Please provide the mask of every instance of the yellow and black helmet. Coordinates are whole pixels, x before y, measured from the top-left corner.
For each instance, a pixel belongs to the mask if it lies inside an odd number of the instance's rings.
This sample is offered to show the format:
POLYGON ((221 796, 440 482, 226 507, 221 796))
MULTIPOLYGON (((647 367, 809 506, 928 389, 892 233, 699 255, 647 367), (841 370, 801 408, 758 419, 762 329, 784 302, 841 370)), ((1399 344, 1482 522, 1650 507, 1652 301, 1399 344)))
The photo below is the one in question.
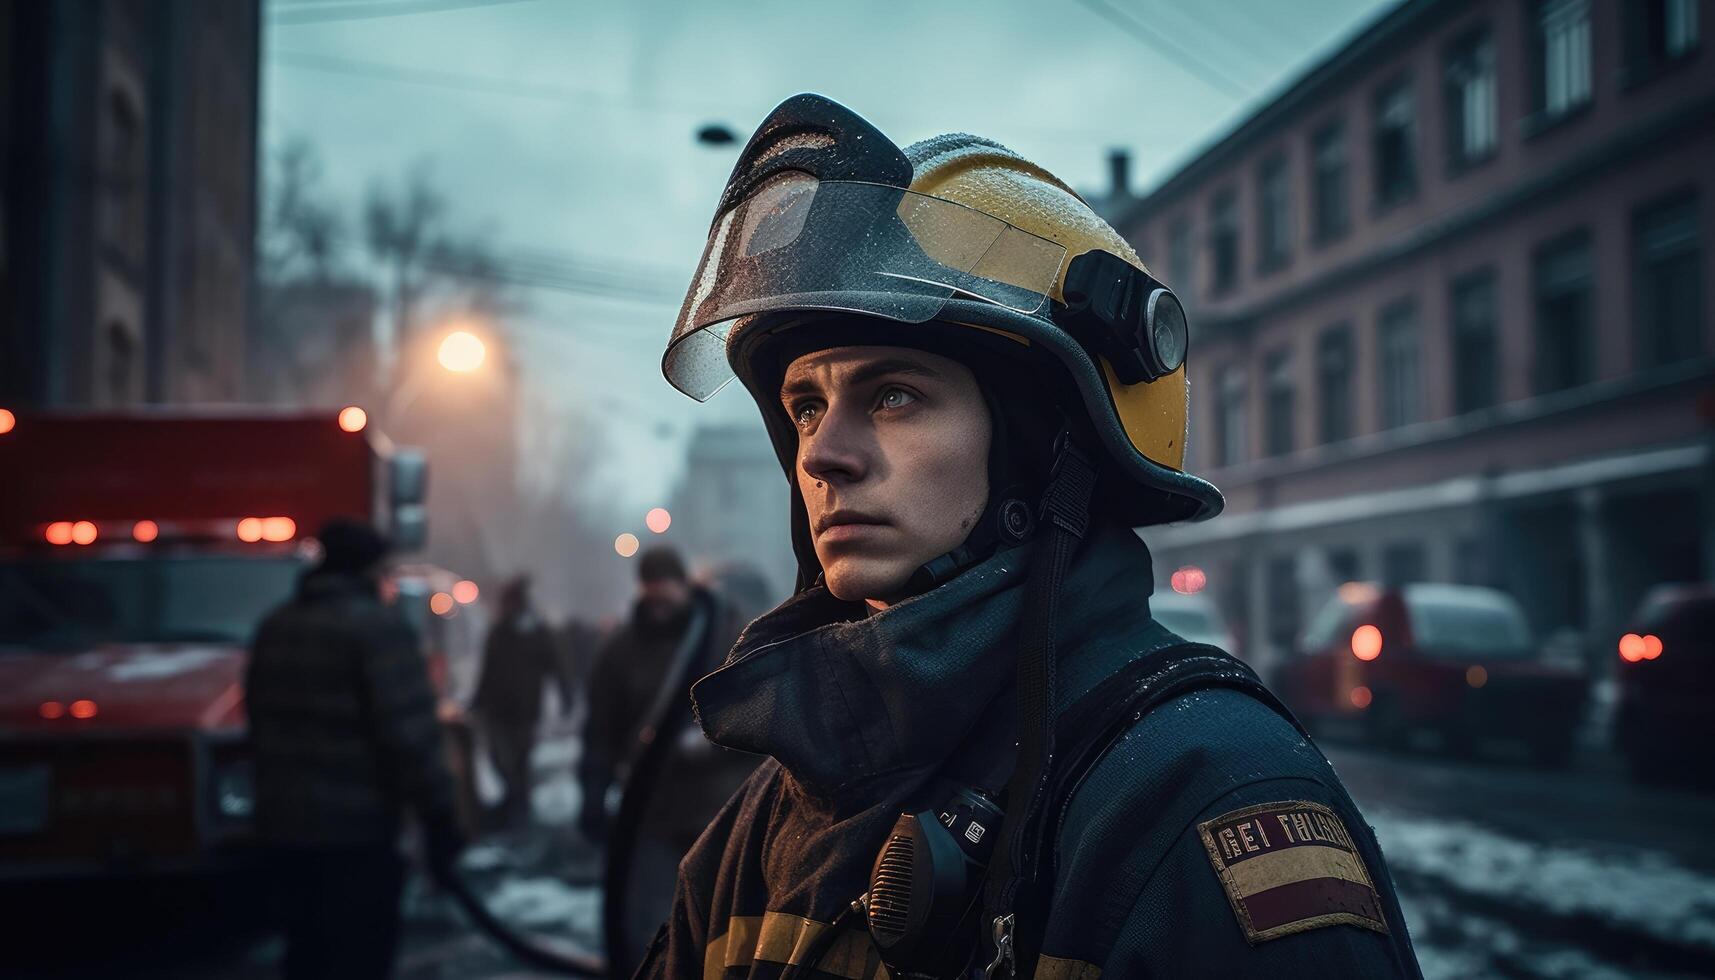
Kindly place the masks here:
POLYGON ((789 473, 796 434, 783 419, 758 363, 762 337, 840 322, 847 336, 855 315, 875 325, 877 336, 964 337, 975 347, 1002 345, 1059 365, 1108 463, 1102 469, 1134 489, 1106 497, 1131 526, 1206 519, 1220 512, 1224 501, 1215 486, 1183 471, 1187 420, 1186 319, 1176 296, 1150 274, 1125 240, 1061 180, 996 143, 962 134, 937 137, 902 150, 855 113, 818 95, 799 95, 783 103, 762 123, 742 153, 717 208, 707 245, 662 361, 667 380, 684 393, 703 401, 737 375, 758 401, 789 473))

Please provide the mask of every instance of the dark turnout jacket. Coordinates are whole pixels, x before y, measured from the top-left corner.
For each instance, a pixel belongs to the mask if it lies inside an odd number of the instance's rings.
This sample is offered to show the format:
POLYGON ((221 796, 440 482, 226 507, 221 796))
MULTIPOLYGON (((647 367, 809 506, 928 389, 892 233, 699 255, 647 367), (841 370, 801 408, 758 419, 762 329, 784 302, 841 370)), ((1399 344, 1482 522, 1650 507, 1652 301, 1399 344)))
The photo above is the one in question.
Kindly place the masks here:
MULTIPOLYGON (((653 978, 775 977, 805 955, 809 943, 866 888, 874 857, 900 812, 938 804, 932 784, 974 730, 994 724, 993 711, 1010 711, 1016 630, 1023 604, 1028 548, 1004 552, 929 593, 862 619, 818 588, 801 594, 747 628, 725 666, 694 686, 693 695, 705 733, 716 743, 771 756, 720 813, 683 862, 675 905, 638 975, 653 978)), ((1068 795, 1054 842, 1054 879, 1036 977, 1418 977, 1419 973, 1388 872, 1372 834, 1326 759, 1282 714, 1242 690, 1212 689, 1185 693, 1130 724, 1068 795)), ((1070 571, 1060 611, 1058 695, 1062 710, 1134 660, 1184 642, 1151 619, 1144 596, 1151 578, 1148 551, 1129 529, 1095 532, 1070 571)), ((860 924, 836 938, 812 976, 853 978, 887 975, 860 924)))
POLYGON ((254 642, 244 681, 256 773, 257 818, 260 836, 269 843, 303 847, 329 847, 391 843, 398 835, 404 810, 411 807, 431 830, 455 825, 452 777, 444 757, 434 692, 414 630, 397 614, 382 605, 373 584, 360 576, 312 571, 301 580, 295 598, 266 617, 254 642))

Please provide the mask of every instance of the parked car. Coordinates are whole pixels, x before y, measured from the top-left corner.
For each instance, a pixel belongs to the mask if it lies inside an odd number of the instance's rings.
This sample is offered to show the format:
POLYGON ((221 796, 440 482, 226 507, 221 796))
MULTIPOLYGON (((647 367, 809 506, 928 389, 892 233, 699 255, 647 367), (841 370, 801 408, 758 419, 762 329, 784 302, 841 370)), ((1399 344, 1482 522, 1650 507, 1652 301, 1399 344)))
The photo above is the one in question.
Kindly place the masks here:
POLYGON ((1242 653, 1234 647, 1234 639, 1216 605, 1205 593, 1185 594, 1174 591, 1161 591, 1150 597, 1150 610, 1154 618, 1169 630, 1190 641, 1213 645, 1237 656, 1242 653))
POLYGON ((1522 741, 1537 760, 1557 765, 1569 759, 1589 699, 1590 683, 1580 663, 1544 657, 1518 603, 1504 592, 1482 587, 1424 583, 1386 589, 1367 583, 1347 583, 1317 615, 1291 657, 1274 673, 1275 691, 1307 722, 1318 726, 1334 720, 1355 720, 1367 741, 1391 747, 1406 747, 1415 731, 1432 730, 1453 751, 1469 751, 1482 737, 1522 741))
POLYGON ((1615 743, 1640 779, 1663 782, 1710 780, 1706 748, 1715 732, 1715 584, 1661 585, 1647 593, 1619 641, 1618 699, 1614 721, 1615 743))

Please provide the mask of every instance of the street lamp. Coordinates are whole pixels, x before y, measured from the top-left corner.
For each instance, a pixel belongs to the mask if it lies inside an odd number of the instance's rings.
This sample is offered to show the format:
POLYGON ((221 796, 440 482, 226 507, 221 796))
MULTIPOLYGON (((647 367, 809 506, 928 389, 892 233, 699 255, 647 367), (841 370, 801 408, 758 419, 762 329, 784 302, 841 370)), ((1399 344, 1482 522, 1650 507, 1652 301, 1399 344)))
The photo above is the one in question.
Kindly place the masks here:
POLYGON ((454 373, 469 373, 481 367, 486 357, 486 349, 484 344, 477 336, 467 331, 459 330, 448 334, 442 341, 438 350, 437 358, 442 367, 454 373))

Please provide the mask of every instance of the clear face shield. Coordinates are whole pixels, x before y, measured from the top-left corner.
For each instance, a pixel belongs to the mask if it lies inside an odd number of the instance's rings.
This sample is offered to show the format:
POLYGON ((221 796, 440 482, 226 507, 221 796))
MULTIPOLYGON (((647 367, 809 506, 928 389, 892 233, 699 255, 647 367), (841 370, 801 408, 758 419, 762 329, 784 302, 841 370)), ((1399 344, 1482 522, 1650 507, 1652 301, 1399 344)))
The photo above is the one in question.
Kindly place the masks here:
POLYGON ((950 298, 975 298, 1028 315, 1044 311, 1067 258, 1065 248, 987 214, 959 204, 883 184, 854 181, 823 181, 803 171, 784 171, 767 180, 717 220, 669 342, 662 368, 673 386, 702 402, 734 377, 726 358, 727 336, 737 318, 768 312, 823 310, 871 315, 907 325, 936 320, 950 298))

